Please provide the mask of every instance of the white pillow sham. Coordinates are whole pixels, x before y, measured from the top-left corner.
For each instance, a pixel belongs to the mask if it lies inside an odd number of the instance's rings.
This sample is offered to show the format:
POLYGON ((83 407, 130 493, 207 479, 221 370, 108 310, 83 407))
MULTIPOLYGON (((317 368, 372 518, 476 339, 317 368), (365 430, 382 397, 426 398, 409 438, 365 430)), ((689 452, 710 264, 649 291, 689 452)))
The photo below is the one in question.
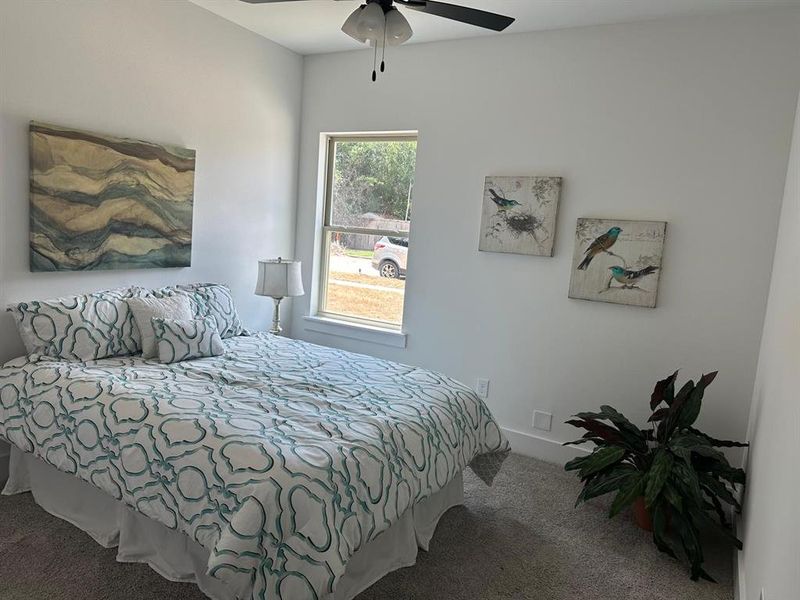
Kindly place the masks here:
POLYGON ((127 301, 140 335, 143 358, 154 358, 158 356, 158 350, 152 320, 155 317, 179 320, 190 320, 194 318, 194 314, 189 298, 184 294, 160 298, 153 297, 139 298, 132 298, 127 301))
POLYGON ((161 298, 182 295, 188 296, 192 304, 195 319, 210 316, 214 318, 221 338, 227 338, 241 335, 245 332, 242 323, 239 317, 229 288, 225 285, 212 283, 196 283, 192 284, 185 284, 149 290, 147 296, 161 298))
POLYGON ((38 354, 71 361, 86 361, 138 353, 141 349, 139 333, 127 304, 127 299, 141 296, 146 292, 138 286, 46 300, 35 300, 9 305, 6 310, 14 317, 21 338, 29 355, 38 354))

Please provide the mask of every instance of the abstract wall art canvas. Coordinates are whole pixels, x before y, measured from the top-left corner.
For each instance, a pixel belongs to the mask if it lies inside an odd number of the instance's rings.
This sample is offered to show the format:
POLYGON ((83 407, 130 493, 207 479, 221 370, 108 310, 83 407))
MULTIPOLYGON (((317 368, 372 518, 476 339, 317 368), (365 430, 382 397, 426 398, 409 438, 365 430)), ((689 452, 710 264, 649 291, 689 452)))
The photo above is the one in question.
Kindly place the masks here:
POLYGON ((655 308, 656 304, 666 227, 666 222, 595 219, 578 218, 569 294, 571 298, 655 308))
POLYGON ((182 267, 190 266, 191 257, 195 157, 194 150, 92 133, 31 121, 30 129, 30 271, 58 271, 182 267))
POLYGON ((516 176, 490 176, 485 179, 483 199, 479 251, 499 252, 546 256, 552 256, 555 237, 556 220, 562 184, 561 177, 516 176))

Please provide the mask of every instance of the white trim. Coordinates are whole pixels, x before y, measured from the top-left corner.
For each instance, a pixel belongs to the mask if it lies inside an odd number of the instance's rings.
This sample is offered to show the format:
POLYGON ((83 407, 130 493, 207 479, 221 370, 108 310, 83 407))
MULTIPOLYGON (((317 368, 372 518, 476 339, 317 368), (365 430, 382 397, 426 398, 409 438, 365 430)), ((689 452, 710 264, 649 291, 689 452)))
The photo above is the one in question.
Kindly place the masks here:
POLYGON ((382 131, 331 131, 321 132, 321 136, 328 138, 381 138, 404 137, 419 137, 419 130, 390 130, 382 131))
POLYGON ((500 428, 511 443, 512 451, 516 453, 535 458, 548 462, 561 465, 578 456, 588 454, 590 450, 582 446, 563 446, 561 442, 536 435, 519 431, 505 427, 500 428))
MULTIPOLYGON (((733 568, 733 582, 734 600, 747 600, 747 596, 745 572, 744 552, 739 550, 734 547, 733 568)), ((742 539, 743 531, 743 522, 741 514, 736 514, 733 520, 734 526, 734 532, 739 539, 742 539)))
POLYGON ((8 477, 9 471, 10 449, 9 447, 5 446, 4 442, 0 441, 0 489, 8 477))
POLYGON ((407 335, 400 331, 349 322, 318 316, 304 316, 304 329, 310 331, 373 343, 400 348, 406 348, 407 335))
POLYGON ((311 277, 308 288, 309 310, 310 314, 316 314, 319 308, 319 299, 321 292, 321 278, 323 254, 322 252, 324 235, 323 231, 327 170, 327 134, 321 133, 319 140, 319 148, 317 182, 315 204, 314 238, 313 253, 310 272, 311 277))
MULTIPOLYGON (((340 141, 412 141, 416 143, 418 139, 418 131, 399 131, 397 132, 370 132, 336 133, 324 132, 320 134, 320 139, 317 194, 317 209, 315 225, 315 245, 312 272, 313 276, 310 288, 311 292, 309 300, 309 314, 324 318, 329 318, 326 309, 329 279, 329 267, 332 233, 339 232, 347 234, 364 235, 408 237, 410 232, 384 229, 376 229, 338 225, 333 223, 332 193, 335 149, 336 143, 340 141)), ((387 345, 398 346, 397 342, 389 343, 378 341, 387 345)), ((404 339, 400 347, 405 347, 404 339)))

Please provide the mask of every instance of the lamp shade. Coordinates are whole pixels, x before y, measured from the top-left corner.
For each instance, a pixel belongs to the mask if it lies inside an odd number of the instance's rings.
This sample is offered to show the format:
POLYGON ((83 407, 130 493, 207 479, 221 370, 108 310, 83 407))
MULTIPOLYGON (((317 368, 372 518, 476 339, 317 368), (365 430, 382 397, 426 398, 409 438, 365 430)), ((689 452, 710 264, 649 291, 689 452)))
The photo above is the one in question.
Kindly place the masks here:
POLYGON ((406 18, 396 8, 392 7, 385 15, 386 25, 386 43, 390 46, 397 46, 405 42, 410 39, 413 33, 411 28, 406 18))
POLYGON ((370 40, 377 40, 382 38, 384 34, 385 18, 383 9, 379 3, 375 2, 370 2, 360 12, 357 23, 357 32, 360 37, 370 40))
POLYGON ((304 292, 301 274, 301 261, 289 261, 280 258, 272 260, 263 260, 259 261, 258 279, 255 292, 256 295, 278 298, 302 296, 304 292))
POLYGON ((368 40, 358 32, 358 26, 362 11, 367 6, 363 4, 354 10, 342 26, 342 31, 358 42, 364 43, 368 40))

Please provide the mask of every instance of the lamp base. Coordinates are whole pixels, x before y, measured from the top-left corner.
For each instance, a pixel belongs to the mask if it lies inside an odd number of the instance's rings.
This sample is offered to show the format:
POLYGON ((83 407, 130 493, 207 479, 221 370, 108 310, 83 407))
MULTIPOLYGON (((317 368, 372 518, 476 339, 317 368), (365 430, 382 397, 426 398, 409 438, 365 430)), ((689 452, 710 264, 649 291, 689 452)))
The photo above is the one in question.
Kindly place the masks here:
POLYGON ((274 335, 281 335, 283 330, 280 324, 280 304, 283 298, 278 296, 277 298, 273 298, 274 302, 273 318, 272 327, 268 332, 274 335))

